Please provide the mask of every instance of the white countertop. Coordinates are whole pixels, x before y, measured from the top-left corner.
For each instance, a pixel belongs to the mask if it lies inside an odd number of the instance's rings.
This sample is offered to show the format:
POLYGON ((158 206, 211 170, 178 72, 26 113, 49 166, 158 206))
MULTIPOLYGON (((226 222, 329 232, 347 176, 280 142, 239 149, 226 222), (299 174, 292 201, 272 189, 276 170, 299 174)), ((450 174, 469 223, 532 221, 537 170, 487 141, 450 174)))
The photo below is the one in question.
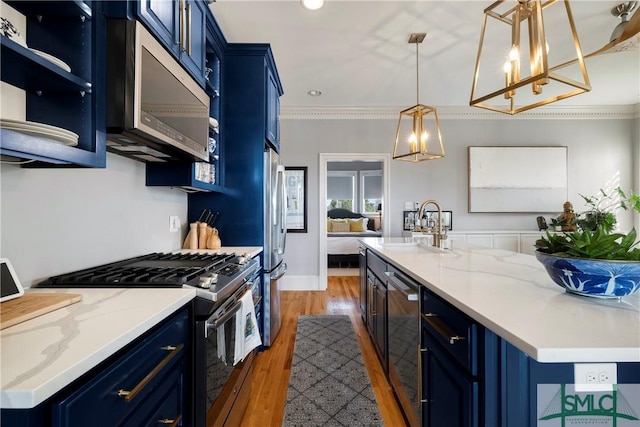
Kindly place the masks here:
POLYGON ((399 243, 407 240, 402 238, 364 238, 362 242, 400 267, 429 289, 465 313, 539 362, 640 362, 640 293, 617 300, 607 300, 578 296, 567 293, 550 279, 543 267, 534 256, 500 250, 458 245, 452 250, 441 251, 437 249, 430 251, 419 247, 383 246, 383 243, 399 243))
POLYGON ((26 292, 48 292, 81 294, 84 298, 79 302, 0 331, 0 408, 33 408, 159 323, 195 297, 195 289, 117 289, 113 288, 81 289, 46 289, 36 288, 26 292))

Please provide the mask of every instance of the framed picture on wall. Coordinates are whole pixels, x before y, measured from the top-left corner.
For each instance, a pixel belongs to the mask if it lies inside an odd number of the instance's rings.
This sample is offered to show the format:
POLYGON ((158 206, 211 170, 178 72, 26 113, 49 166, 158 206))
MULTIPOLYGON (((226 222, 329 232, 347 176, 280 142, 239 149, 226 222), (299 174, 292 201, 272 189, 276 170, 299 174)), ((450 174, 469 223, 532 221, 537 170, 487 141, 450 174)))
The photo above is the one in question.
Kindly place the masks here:
POLYGON ((285 173, 287 197, 286 218, 286 222, 287 232, 307 233, 307 167, 285 167, 285 173))
POLYGON ((512 212, 539 213, 553 212, 561 209, 568 196, 568 154, 566 146, 468 146, 468 182, 469 188, 468 197, 469 213, 512 212))

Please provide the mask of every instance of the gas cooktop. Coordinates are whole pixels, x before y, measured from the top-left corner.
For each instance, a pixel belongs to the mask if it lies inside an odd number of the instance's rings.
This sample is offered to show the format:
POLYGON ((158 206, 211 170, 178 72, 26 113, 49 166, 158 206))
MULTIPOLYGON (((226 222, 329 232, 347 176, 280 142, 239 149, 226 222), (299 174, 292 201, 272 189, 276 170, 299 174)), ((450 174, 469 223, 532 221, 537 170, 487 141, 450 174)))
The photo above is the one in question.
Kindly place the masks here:
POLYGON ((153 253, 142 256, 78 271, 51 277, 38 284, 38 287, 68 288, 73 287, 120 287, 124 288, 135 287, 181 287, 185 286, 204 287, 201 283, 201 278, 206 275, 217 278, 218 282, 228 282, 243 271, 247 261, 244 257, 233 254, 153 253))

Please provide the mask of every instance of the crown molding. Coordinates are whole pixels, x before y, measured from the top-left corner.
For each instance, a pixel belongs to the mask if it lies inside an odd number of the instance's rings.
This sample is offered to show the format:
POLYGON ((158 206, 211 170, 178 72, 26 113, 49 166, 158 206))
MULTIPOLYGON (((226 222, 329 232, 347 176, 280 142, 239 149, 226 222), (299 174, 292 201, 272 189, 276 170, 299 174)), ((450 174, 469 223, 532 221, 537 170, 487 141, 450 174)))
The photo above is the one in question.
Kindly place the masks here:
MULTIPOLYGON (((438 118, 455 120, 489 119, 493 120, 500 119, 504 120, 525 119, 629 119, 640 118, 640 104, 633 105, 597 106, 549 106, 523 112, 513 116, 484 109, 472 107, 437 107, 438 118)), ((314 119, 397 119, 400 111, 404 109, 403 107, 394 108, 390 107, 283 107, 280 112, 280 119, 287 120, 301 119, 305 120, 314 119)))

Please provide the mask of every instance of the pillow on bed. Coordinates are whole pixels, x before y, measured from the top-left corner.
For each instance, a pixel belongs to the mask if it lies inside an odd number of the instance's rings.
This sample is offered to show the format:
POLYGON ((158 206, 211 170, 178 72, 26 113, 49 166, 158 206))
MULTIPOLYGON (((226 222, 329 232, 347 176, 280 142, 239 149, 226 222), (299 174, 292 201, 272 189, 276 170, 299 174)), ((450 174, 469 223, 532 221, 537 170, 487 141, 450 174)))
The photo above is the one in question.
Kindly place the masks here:
POLYGON ((350 230, 350 224, 346 219, 344 220, 333 220, 332 225, 331 231, 336 232, 349 232, 350 230))
POLYGON ((367 230, 368 218, 358 218, 356 219, 349 219, 349 231, 352 232, 364 232, 367 230))

